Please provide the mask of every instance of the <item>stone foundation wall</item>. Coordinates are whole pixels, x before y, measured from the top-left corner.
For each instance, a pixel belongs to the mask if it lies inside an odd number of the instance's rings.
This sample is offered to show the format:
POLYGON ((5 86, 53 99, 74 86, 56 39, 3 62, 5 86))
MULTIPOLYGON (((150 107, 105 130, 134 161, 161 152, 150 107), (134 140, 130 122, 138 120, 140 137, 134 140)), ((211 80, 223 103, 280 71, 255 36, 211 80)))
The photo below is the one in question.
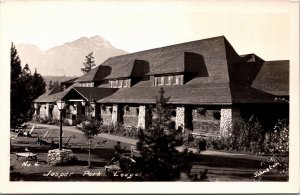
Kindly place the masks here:
POLYGON ((227 136, 231 131, 233 127, 235 120, 236 120, 240 118, 240 110, 238 108, 229 106, 226 106, 221 109, 221 114, 220 129, 220 133, 225 136, 227 136))
POLYGON ((104 125, 111 125, 112 123, 112 115, 107 114, 103 114, 102 116, 101 114, 101 118, 104 125))
POLYGON ((176 130, 180 125, 182 128, 183 131, 185 127, 185 107, 181 106, 182 107, 177 107, 176 109, 176 113, 175 126, 176 130))
POLYGON ((127 126, 136 127, 138 126, 138 116, 134 115, 124 115, 123 118, 124 126, 125 126, 129 127, 127 126))
POLYGON ((140 128, 145 129, 146 127, 146 106, 139 106, 139 110, 138 121, 138 126, 137 124, 138 128, 140 128))
POLYGON ((73 150, 67 149, 58 150, 60 149, 55 149, 53 150, 49 150, 48 153, 47 160, 49 165, 58 165, 67 163, 73 160, 74 159, 74 155, 72 151, 73 150))
POLYGON ((43 118, 47 118, 48 112, 47 104, 41 104, 39 109, 40 109, 39 113, 40 111, 40 117, 43 118))
POLYGON ((101 105, 100 107, 100 111, 99 111, 101 115, 100 116, 104 125, 111 125, 112 123, 112 108, 111 106, 101 105))
POLYGON ((119 121, 120 117, 120 114, 119 105, 116 105, 116 104, 112 106, 112 124, 114 125, 118 125, 118 124, 120 120, 119 121))

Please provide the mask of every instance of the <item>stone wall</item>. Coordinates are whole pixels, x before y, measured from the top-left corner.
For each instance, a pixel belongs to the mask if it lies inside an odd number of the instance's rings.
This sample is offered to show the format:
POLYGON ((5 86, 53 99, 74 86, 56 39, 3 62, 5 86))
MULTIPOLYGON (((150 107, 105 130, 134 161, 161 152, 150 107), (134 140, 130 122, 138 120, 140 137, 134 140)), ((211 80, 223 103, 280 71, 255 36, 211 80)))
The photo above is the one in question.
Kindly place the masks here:
POLYGON ((128 115, 124 115, 123 118, 124 126, 127 127, 137 127, 138 125, 138 116, 128 115))
POLYGON ((101 105, 100 108, 101 118, 104 125, 111 125, 112 123, 112 106, 101 105))
POLYGON ((228 106, 224 106, 221 110, 221 114, 220 129, 220 133, 225 136, 227 136, 231 131, 233 127, 235 120, 239 119, 240 117, 240 112, 238 108, 236 107, 228 106))
POLYGON ((138 106, 124 106, 124 108, 123 123, 125 127, 137 127, 138 125, 139 108, 138 106))
POLYGON ((65 164, 73 160, 74 158, 74 156, 72 150, 68 149, 64 149, 60 150, 59 149, 55 149, 53 150, 49 150, 48 153, 47 158, 48 164, 53 166, 54 165, 58 165, 65 164))
POLYGON ((47 118, 48 116, 48 110, 47 106, 49 106, 45 103, 41 103, 43 104, 40 104, 40 109, 39 107, 40 111, 39 110, 40 114, 40 117, 43 118, 47 118))
POLYGON ((138 126, 137 124, 138 128, 140 128, 145 129, 146 127, 146 106, 139 106, 139 110, 138 121, 138 126))
POLYGON ((176 113, 175 126, 176 130, 180 125, 184 131, 185 125, 185 107, 183 106, 181 106, 176 108, 176 113))
POLYGON ((115 104, 112 106, 112 124, 114 125, 118 125, 118 124, 120 121, 120 112, 119 105, 115 104))
POLYGON ((52 112, 52 114, 53 118, 60 119, 60 112, 57 106, 58 105, 54 105, 52 112))

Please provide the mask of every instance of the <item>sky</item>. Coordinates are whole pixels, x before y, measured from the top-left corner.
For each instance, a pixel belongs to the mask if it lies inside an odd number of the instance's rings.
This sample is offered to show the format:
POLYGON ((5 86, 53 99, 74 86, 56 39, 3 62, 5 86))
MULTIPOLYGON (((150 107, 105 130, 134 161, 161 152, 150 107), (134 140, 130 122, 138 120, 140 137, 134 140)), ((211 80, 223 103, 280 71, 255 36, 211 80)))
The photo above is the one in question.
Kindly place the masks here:
POLYGON ((246 1, 154 1, 99 1, 95 0, 85 1, 12 1, 7 0, 4 4, 1 14, 1 31, 7 41, 17 44, 22 43, 34 44, 44 50, 83 37, 99 35, 106 39, 115 47, 129 52, 133 52, 212 37, 224 35, 239 54, 255 53, 266 60, 274 60, 289 59, 289 39, 290 27, 289 23, 290 17, 288 13, 290 5, 284 1, 254 1, 246 3, 246 1))

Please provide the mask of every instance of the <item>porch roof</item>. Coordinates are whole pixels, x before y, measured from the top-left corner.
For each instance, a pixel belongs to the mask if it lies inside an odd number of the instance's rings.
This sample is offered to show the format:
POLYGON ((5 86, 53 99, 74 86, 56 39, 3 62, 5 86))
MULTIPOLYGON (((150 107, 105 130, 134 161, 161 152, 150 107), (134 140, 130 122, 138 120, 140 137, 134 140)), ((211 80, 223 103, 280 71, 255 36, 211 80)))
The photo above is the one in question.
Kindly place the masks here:
MULTIPOLYGON (((165 93, 165 97, 171 97, 168 103, 177 104, 231 104, 232 100, 231 99, 229 84, 227 83, 215 83, 217 84, 203 85, 201 87, 183 86, 163 86, 165 93)), ((96 102, 101 103, 151 103, 151 104, 156 102, 156 96, 158 96, 160 87, 134 87, 132 88, 121 88, 115 93, 110 96, 100 99, 96 102)))
POLYGON ((63 99, 66 100, 66 101, 71 99, 76 100, 83 100, 81 99, 90 100, 98 100, 106 97, 109 96, 118 90, 117 88, 104 88, 86 87, 73 87, 69 92, 64 95, 63 99))

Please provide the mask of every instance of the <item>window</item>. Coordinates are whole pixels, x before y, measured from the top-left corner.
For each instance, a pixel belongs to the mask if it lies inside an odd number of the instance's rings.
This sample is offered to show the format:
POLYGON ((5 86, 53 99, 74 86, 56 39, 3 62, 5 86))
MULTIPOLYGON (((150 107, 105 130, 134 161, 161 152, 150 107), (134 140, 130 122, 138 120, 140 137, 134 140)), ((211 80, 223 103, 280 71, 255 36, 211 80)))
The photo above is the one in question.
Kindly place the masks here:
POLYGON ((123 80, 119 80, 118 83, 118 87, 121 88, 122 88, 123 82, 123 80))
POLYGON ((176 80, 175 84, 178 85, 179 85, 179 76, 176 76, 176 80))
POLYGON ((113 80, 112 82, 111 80, 112 86, 112 88, 117 88, 118 87, 117 84, 117 80, 113 80))
POLYGON ((169 76, 158 76, 154 78, 154 86, 169 85, 183 85, 183 75, 171 75, 169 76))
POLYGON ((175 84, 178 85, 183 85, 183 75, 177 75, 175 80, 175 84))
POLYGON ((124 80, 123 83, 123 87, 128 87, 128 83, 127 85, 128 81, 129 80, 124 80))
POLYGON ((131 79, 128 79, 127 82, 127 86, 130 87, 131 87, 131 79))
POLYGON ((158 84, 158 79, 159 78, 155 77, 154 86, 157 86, 158 84))
POLYGON ((167 84, 170 85, 172 85, 173 76, 168 76, 168 80, 167 84))
POLYGON ((88 83, 80 83, 80 87, 94 87, 94 83, 92 82, 88 83))
POLYGON ((131 86, 131 79, 122 79, 118 80, 112 80, 110 81, 111 85, 111 88, 121 88, 126 87, 126 88, 131 86))
POLYGON ((158 79, 158 85, 164 85, 164 77, 157 77, 158 79))

